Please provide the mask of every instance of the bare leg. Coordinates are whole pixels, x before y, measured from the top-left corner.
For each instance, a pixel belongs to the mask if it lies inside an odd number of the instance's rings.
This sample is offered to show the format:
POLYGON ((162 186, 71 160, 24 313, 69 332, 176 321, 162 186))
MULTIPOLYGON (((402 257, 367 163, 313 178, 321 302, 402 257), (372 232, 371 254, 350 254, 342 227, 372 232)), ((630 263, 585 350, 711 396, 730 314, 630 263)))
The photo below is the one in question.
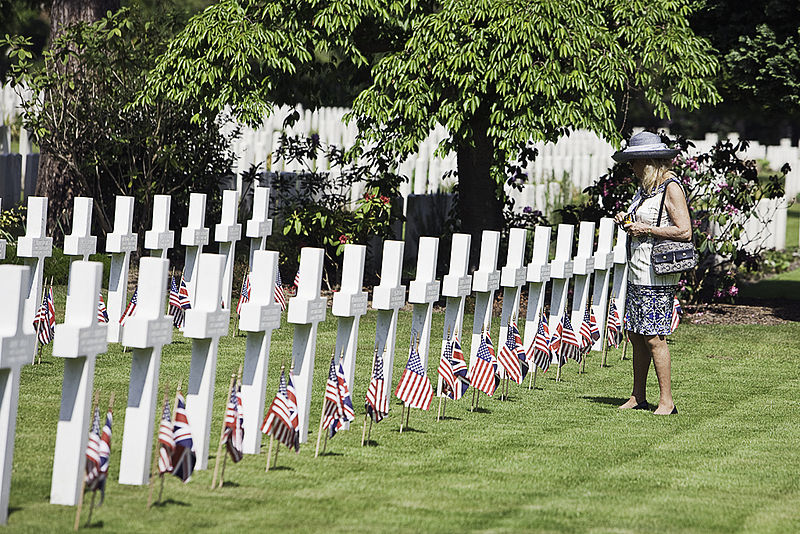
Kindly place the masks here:
POLYGON ((659 384, 660 394, 658 407, 654 413, 660 415, 666 415, 671 413, 674 407, 671 389, 671 359, 669 349, 664 336, 646 336, 646 343, 652 355, 655 369, 659 384))
POLYGON ((630 399, 618 408, 621 409, 630 409, 637 405, 646 401, 646 382, 651 360, 651 354, 644 336, 629 331, 629 335, 633 349, 633 390, 630 399))

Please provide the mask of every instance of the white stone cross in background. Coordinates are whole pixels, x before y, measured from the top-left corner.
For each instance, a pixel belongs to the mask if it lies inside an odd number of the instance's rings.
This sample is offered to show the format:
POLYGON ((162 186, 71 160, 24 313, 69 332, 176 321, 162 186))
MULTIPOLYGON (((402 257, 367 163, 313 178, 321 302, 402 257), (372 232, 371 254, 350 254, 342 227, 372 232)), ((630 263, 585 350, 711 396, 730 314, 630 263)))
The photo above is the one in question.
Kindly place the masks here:
POLYGON ((289 300, 288 315, 288 322, 295 325, 292 354, 294 367, 292 377, 296 391, 299 421, 300 443, 307 442, 308 436, 309 416, 318 324, 325 320, 327 303, 325 298, 320 297, 320 292, 324 253, 323 249, 306 247, 301 249, 299 286, 295 297, 289 300))
POLYGON ((172 248, 174 244, 174 232, 169 229, 171 202, 171 195, 155 195, 154 198, 152 224, 152 228, 145 232, 144 247, 151 251, 152 256, 159 257, 163 259, 167 258, 168 250, 172 248))
POLYGON ((208 244, 210 235, 209 229, 205 227, 206 201, 206 193, 191 193, 190 198, 187 226, 182 228, 180 241, 185 247, 185 258, 183 272, 183 279, 186 285, 190 304, 194 305, 196 295, 198 259, 204 246, 208 244))
POLYGON ((495 291, 500 287, 501 272, 497 268, 500 239, 500 233, 496 231, 484 230, 482 233, 479 266, 478 270, 473 272, 473 278, 472 289, 475 294, 475 310, 471 341, 469 366, 471 371, 476 360, 476 356, 483 333, 491 330, 495 291))
MULTIPOLYGON (((554 332, 566 311, 569 283, 573 273, 572 251, 574 238, 574 225, 560 224, 557 232, 555 257, 551 263, 551 301, 548 320, 550 331, 554 332)), ((559 355, 554 353, 552 362, 558 365, 559 355)), ((558 369, 557 379, 560 379, 560 365, 558 369)))
MULTIPOLYGON (((5 239, 0 239, 0 260, 1 260, 5 259, 6 255, 6 246, 7 244, 5 239)), ((0 214, 2 211, 2 198, 0 198, 0 214)))
POLYGON ((59 418, 57 426, 50 495, 50 503, 71 506, 78 503, 85 474, 85 454, 88 438, 87 430, 91 420, 90 405, 93 388, 96 356, 107 351, 107 325, 96 320, 103 270, 101 262, 80 261, 71 262, 64 323, 56 325, 53 349, 53 356, 64 358, 64 370, 59 418))
POLYGON ((250 238, 250 248, 248 265, 249 267, 248 272, 253 271, 254 254, 256 251, 265 250, 267 237, 271 236, 272 230, 272 219, 268 219, 270 188, 255 185, 253 197, 252 214, 251 219, 247 221, 246 230, 246 237, 250 238))
POLYGON ((593 345, 592 350, 601 351, 607 333, 606 324, 608 305, 609 282, 611 278, 611 269, 614 264, 614 253, 612 249, 615 222, 611 218, 603 217, 600 221, 597 245, 597 249, 594 256, 594 282, 592 296, 592 310, 595 316, 600 333, 600 337, 593 345))
POLYGON ((10 265, 1 265, 0 270, 0 290, 5 300, 5 305, 0 308, 0 446, 3 452, 0 476, 0 525, 7 523, 18 403, 21 367, 31 362, 30 357, 36 346, 35 334, 25 325, 27 321, 24 314, 25 299, 28 292, 31 270, 28 266, 10 265))
POLYGON ((121 338, 121 327, 119 321, 127 304, 127 296, 130 256, 137 248, 138 235, 132 232, 134 197, 128 196, 116 196, 114 225, 113 232, 108 234, 106 240, 106 252, 111 254, 111 262, 108 287, 107 310, 109 318, 107 334, 109 342, 119 342, 121 338))
POLYGON ((196 469, 202 470, 207 468, 208 460, 212 410, 215 385, 219 338, 227 335, 230 321, 230 310, 221 308, 221 295, 225 258, 218 254, 203 253, 199 256, 197 278, 199 290, 191 309, 185 311, 184 337, 192 339, 192 351, 189 381, 186 399, 187 418, 192 429, 194 448, 197 458, 196 469))
MULTIPOLYGON (((466 297, 470 294, 472 286, 472 276, 468 275, 471 234, 456 233, 452 235, 449 273, 444 276, 442 282, 442 295, 446 297, 446 303, 445 316, 442 335, 442 344, 441 351, 445 350, 445 345, 457 336, 463 346, 462 331, 462 326, 466 297)), ((442 396, 442 378, 438 376, 437 395, 442 396)))
POLYGON ((343 368, 346 382, 352 394, 358 339, 358 333, 360 317, 366 314, 368 301, 368 294, 362 290, 363 284, 363 276, 366 254, 366 245, 346 244, 344 248, 341 286, 339 291, 333 294, 332 314, 337 317, 337 332, 335 353, 338 365, 340 357, 344 359, 343 368))
POLYGON ((621 322, 624 318, 627 291, 628 261, 627 252, 627 243, 628 235, 622 227, 618 226, 617 228, 615 245, 613 251, 614 264, 613 273, 613 280, 611 294, 611 298, 614 299, 619 315, 621 322))
POLYGON ((250 300, 242 305, 239 326, 247 335, 240 395, 242 399, 244 436, 243 441, 243 450, 245 454, 259 454, 262 435, 260 427, 264 414, 265 397, 271 338, 273 331, 281 326, 281 307, 274 299, 275 283, 277 277, 279 253, 275 251, 256 250, 253 257, 250 300))
POLYGON ((433 305, 439 299, 440 289, 440 282, 435 279, 438 256, 439 239, 432 237, 420 237, 419 242, 418 257, 416 273, 416 279, 409 283, 409 303, 413 304, 411 332, 411 343, 418 343, 418 351, 423 368, 427 370, 433 305))
MULTIPOLYGON (((504 288, 503 293, 503 300, 498 337, 493 341, 497 352, 505 342, 512 318, 518 321, 519 311, 522 289, 526 284, 527 269, 524 263, 527 237, 527 230, 522 228, 510 228, 509 235, 506 264, 501 271, 501 284, 504 288)), ((507 375, 505 368, 501 363, 498 367, 499 376, 504 379, 507 375)))
MULTIPOLYGON (((31 267, 31 274, 28 283, 24 312, 25 328, 33 332, 33 321, 42 299, 42 289, 45 258, 52 256, 52 237, 46 237, 46 225, 48 198, 32 196, 28 198, 26 234, 18 239, 17 256, 23 258, 28 258, 25 263, 31 267)), ((31 356, 35 356, 36 344, 34 344, 31 356)))
POLYGON ((535 338, 542 315, 544 307, 546 284, 550 280, 551 268, 549 261, 549 250, 552 227, 537 225, 534 231, 534 239, 531 260, 527 267, 528 297, 523 344, 526 351, 535 338))
POLYGON ((91 231, 93 207, 93 199, 86 197, 75 197, 73 201, 72 233, 64 237, 64 254, 70 256, 79 256, 83 261, 88 261, 90 255, 96 253, 97 237, 91 235, 91 231))
POLYGON ((149 481, 154 421, 157 403, 160 361, 163 346, 172 342, 173 329, 172 318, 165 313, 166 286, 169 263, 165 258, 145 257, 140 260, 137 290, 137 306, 135 315, 129 317, 123 329, 122 344, 133 348, 130 380, 124 424, 119 480, 120 484, 143 485, 149 481))
POLYGON ((231 310, 233 272, 235 253, 235 244, 241 237, 241 224, 237 223, 238 205, 238 192, 234 190, 224 190, 221 218, 220 223, 215 226, 215 239, 219 244, 219 254, 223 256, 225 262, 222 283, 222 299, 224 303, 224 308, 231 310))
MULTIPOLYGON (((589 300, 591 276, 594 271, 594 248, 595 222, 581 221, 579 226, 578 249, 573 261, 573 270, 574 286, 570 319, 576 336, 580 343, 581 339, 580 331, 584 321, 586 308, 589 300)), ((581 361, 581 371, 583 368, 583 361, 581 361)))
POLYGON ((397 333, 397 323, 400 309, 406 304, 406 287, 401 284, 402 267, 404 248, 404 241, 387 240, 383 242, 382 262, 380 284, 373 289, 373 296, 372 307, 377 310, 375 350, 383 355, 384 378, 386 397, 390 398, 391 393, 392 375, 397 333))

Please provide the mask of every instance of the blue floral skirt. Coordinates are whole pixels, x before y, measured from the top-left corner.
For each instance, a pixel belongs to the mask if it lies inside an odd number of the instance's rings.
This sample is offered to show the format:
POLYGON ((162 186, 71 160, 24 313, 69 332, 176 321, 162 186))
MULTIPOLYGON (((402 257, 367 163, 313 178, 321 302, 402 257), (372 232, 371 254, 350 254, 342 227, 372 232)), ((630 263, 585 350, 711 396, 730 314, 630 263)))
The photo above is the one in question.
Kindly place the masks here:
POLYGON ((629 331, 643 335, 670 335, 673 307, 673 302, 678 286, 645 286, 635 285, 629 282, 627 286, 627 292, 625 308, 625 328, 629 331))

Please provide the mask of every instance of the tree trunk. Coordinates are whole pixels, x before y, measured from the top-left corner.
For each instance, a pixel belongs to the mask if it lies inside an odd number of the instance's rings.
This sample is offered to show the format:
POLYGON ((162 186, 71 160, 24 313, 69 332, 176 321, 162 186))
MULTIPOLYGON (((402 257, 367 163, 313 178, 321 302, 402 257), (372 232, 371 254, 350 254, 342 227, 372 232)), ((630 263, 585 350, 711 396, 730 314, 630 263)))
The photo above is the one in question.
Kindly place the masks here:
MULTIPOLYGON (((62 243, 64 233, 71 227, 71 216, 74 195, 83 193, 76 189, 74 178, 66 165, 46 149, 42 146, 35 194, 48 197, 48 229, 57 244, 62 243)), ((114 11, 120 8, 120 0, 53 0, 50 11, 50 38, 51 44, 69 26, 77 22, 92 22, 100 19, 109 11, 114 11)), ((68 71, 72 67, 68 64, 63 67, 68 71)))
POLYGON ((459 145, 457 149, 458 189, 458 213, 461 225, 461 231, 471 235, 470 265, 476 267, 479 259, 482 230, 501 230, 503 226, 503 199, 497 195, 498 184, 492 179, 490 171, 494 163, 494 148, 487 134, 489 125, 488 113, 478 113, 471 122, 472 136, 472 144, 465 142, 459 145))

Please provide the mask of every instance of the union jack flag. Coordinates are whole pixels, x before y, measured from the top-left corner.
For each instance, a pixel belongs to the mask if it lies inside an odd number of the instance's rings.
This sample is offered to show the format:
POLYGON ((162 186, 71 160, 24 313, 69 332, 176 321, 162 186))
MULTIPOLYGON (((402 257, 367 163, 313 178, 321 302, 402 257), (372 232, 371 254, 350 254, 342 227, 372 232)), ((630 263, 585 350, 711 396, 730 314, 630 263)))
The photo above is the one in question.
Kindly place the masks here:
POLYGON ((158 432, 159 451, 158 466, 159 474, 162 475, 173 471, 173 465, 172 458, 176 443, 171 419, 169 402, 165 400, 162 412, 162 416, 158 432))
POLYGON ((566 358, 569 358, 579 362, 581 358, 580 344, 576 336, 569 318, 569 314, 565 312, 562 318, 561 347, 559 365, 564 365, 566 362, 566 358))
POLYGON ((109 317, 107 311, 106 305, 101 292, 99 295, 97 314, 97 318, 99 323, 109 323, 109 317))
POLYGON ((299 428, 298 411, 295 391, 290 377, 287 385, 285 371, 282 370, 278 390, 262 425, 262 433, 268 434, 288 447, 299 451, 299 428))
POLYGON ((389 404, 384 384, 383 370, 383 359, 382 354, 376 349, 372 376, 365 398, 365 406, 366 412, 372 419, 376 423, 382 420, 388 414, 389 408, 389 404))
POLYGON ((456 386, 456 378, 453 369, 453 365, 451 359, 453 346, 450 341, 445 341, 442 352, 440 356, 440 361, 437 372, 442 381, 442 393, 449 398, 453 398, 453 392, 456 386))
POLYGON ((179 303, 180 307, 184 310, 191 309, 191 303, 189 295, 187 285, 182 274, 178 293, 179 295, 179 303))
POLYGON ((552 337, 549 342, 550 351, 553 356, 556 356, 560 354, 560 349, 562 340, 563 326, 563 321, 559 321, 553 333, 552 337))
POLYGON ((344 371, 341 361, 337 368, 332 357, 328 380, 326 385, 323 428, 328 429, 331 439, 345 424, 354 420, 355 415, 349 389, 345 379, 344 371))
POLYGON ((470 383, 468 376, 468 367, 465 361, 464 354, 457 336, 455 336, 452 343, 451 362, 454 375, 456 379, 456 386, 453 391, 454 395, 450 397, 454 400, 458 400, 463 397, 469 387, 470 383))
POLYGON ((196 462, 196 456, 193 450, 193 441, 186 411, 186 403, 182 394, 178 392, 176 400, 176 405, 175 420, 173 428, 173 435, 175 444, 172 455, 172 463, 173 467, 172 474, 181 479, 184 483, 189 481, 192 475, 196 462))
POLYGON ((676 296, 673 299, 672 318, 671 316, 670 335, 675 331, 679 324, 680 320, 680 316, 682 313, 682 308, 676 296))
POLYGON ((490 396, 494 393, 499 382, 499 378, 497 375, 497 363, 490 337, 487 334, 482 337, 476 354, 477 358, 469 374, 470 382, 474 387, 490 396))
POLYGON ((615 303, 615 299, 613 297, 611 300, 607 329, 607 333, 608 343, 616 348, 618 348, 622 340, 622 331, 619 313, 615 303))
POLYGON ((49 344, 52 340, 54 335, 56 320, 52 287, 51 285, 45 293, 41 304, 34 318, 33 325, 38 334, 38 340, 43 345, 49 344))
POLYGON ((279 304, 281 308, 281 311, 286 311, 287 301, 285 293, 283 289, 283 285, 279 268, 276 273, 276 277, 274 295, 275 302, 279 304))
POLYGON ((536 335, 528 350, 531 361, 540 368, 544 372, 548 371, 552 358, 552 354, 549 341, 550 339, 549 327, 546 315, 543 313, 540 319, 536 335))
POLYGON ((238 315, 241 315, 241 308, 243 304, 249 302, 251 295, 251 286, 249 280, 249 273, 247 273, 243 279, 242 286, 240 293, 240 297, 237 306, 236 311, 238 315))
POLYGON ((395 396, 402 401, 409 407, 425 410, 429 410, 433 395, 433 390, 421 362, 420 356, 413 342, 407 364, 396 389, 395 396))
POLYGON ((137 287, 134 292, 127 307, 124 311, 119 321, 123 327, 129 318, 136 314, 135 313, 137 303, 138 287, 137 287))
POLYGON ((242 403, 240 395, 238 393, 239 387, 236 379, 234 379, 224 419, 224 429, 222 437, 222 441, 226 446, 228 452, 231 458, 234 463, 239 462, 243 457, 243 425, 242 403))
POLYGON ((512 321, 507 328, 507 337, 506 342, 502 345, 498 356, 498 360, 513 381, 520 384, 527 373, 528 367, 525 357, 520 334, 517 328, 516 323, 512 321))
POLYGON ((86 454, 86 490, 101 490, 101 496, 100 505, 104 500, 105 483, 107 478, 110 456, 110 446, 112 431, 112 420, 113 418, 111 409, 107 412, 105 423, 100 434, 99 421, 99 408, 96 406, 86 454))
POLYGON ((171 281, 170 285, 168 315, 173 316, 173 325, 178 328, 182 328, 184 321, 184 311, 179 290, 175 280, 174 276, 171 276, 171 281))

